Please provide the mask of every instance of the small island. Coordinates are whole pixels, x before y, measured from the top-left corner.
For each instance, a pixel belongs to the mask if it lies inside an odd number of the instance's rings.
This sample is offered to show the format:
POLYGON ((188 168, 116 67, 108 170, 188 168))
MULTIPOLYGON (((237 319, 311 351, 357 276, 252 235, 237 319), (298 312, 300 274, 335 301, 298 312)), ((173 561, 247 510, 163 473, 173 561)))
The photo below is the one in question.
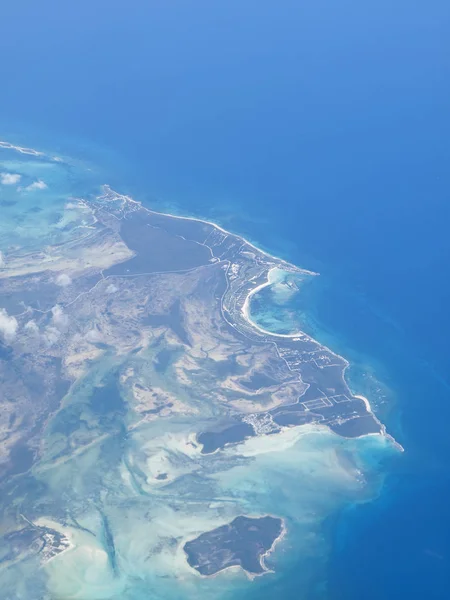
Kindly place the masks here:
POLYGON ((243 516, 238 516, 230 523, 204 533, 186 543, 184 547, 189 565, 205 576, 212 576, 225 569, 236 566, 241 567, 248 575, 260 575, 268 571, 263 562, 264 556, 268 554, 284 533, 284 525, 282 519, 270 516, 255 518, 243 516))

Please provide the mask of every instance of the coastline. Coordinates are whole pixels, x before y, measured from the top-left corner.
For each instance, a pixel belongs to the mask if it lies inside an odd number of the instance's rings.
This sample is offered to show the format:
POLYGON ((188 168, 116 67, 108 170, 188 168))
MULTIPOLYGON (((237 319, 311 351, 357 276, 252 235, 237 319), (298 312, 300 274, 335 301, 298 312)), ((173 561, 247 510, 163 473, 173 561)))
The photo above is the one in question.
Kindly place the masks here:
MULTIPOLYGON (((313 339, 307 334, 301 331, 295 332, 291 334, 281 334, 275 333, 261 327, 251 319, 250 306, 252 297, 261 290, 272 285, 271 274, 278 267, 272 267, 268 272, 266 281, 253 289, 249 292, 242 307, 242 313, 245 320, 253 327, 263 334, 275 338, 285 338, 295 340, 301 338, 313 339)), ((381 434, 373 433, 367 433, 357 437, 363 437, 367 435, 382 435, 390 440, 400 452, 404 452, 403 446, 396 441, 386 430, 386 426, 379 420, 375 414, 367 397, 360 394, 354 393, 354 397, 363 401, 368 413, 372 414, 374 418, 379 424, 382 430, 381 434)), ((327 345, 319 344, 332 354, 345 362, 343 373, 343 378, 345 382, 345 370, 350 366, 350 362, 344 357, 332 350, 327 345)), ((320 274, 305 271, 309 274, 316 275, 320 274)))
POLYGON ((270 548, 265 552, 261 555, 260 560, 261 567, 266 571, 260 574, 261 576, 265 574, 275 572, 268 568, 265 564, 265 560, 275 549, 278 544, 280 544, 287 534, 288 530, 285 521, 285 519, 281 517, 276 517, 281 519, 281 524, 282 528, 280 533, 278 537, 274 539, 270 548))
MULTIPOLYGON (((272 285, 271 274, 274 271, 278 269, 278 267, 272 267, 267 274, 267 280, 250 291, 247 296, 242 307, 242 313, 245 320, 261 333, 265 335, 269 335, 273 337, 293 339, 303 337, 310 337, 305 332, 300 331, 289 334, 281 334, 272 332, 261 327, 252 320, 250 314, 250 305, 252 297, 261 290, 272 285)), ((300 272, 314 276, 318 276, 320 274, 298 268, 300 272)), ((277 260, 277 257, 272 256, 270 257, 277 260)))

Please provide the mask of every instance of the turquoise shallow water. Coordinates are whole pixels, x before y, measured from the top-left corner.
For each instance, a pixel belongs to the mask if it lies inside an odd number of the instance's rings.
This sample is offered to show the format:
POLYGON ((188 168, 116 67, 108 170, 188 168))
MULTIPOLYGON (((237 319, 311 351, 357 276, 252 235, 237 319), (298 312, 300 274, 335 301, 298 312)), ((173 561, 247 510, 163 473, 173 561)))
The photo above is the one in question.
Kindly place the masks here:
MULTIPOLYGON (((64 9, 49 1, 34 3, 26 1, 8 4, 1 25, 2 79, 14 82, 0 98, 3 138, 85 158, 101 178, 152 205, 209 217, 299 265, 322 274, 288 305, 289 317, 309 324, 321 340, 357 365, 348 373, 355 389, 364 385, 391 431, 406 448, 405 454, 384 464, 385 484, 379 500, 350 508, 326 522, 333 553, 326 565, 330 599, 446 598, 450 524, 446 504, 449 488, 448 385, 450 321, 447 308, 450 295, 447 277, 450 249, 448 241, 449 205, 447 200, 450 127, 447 107, 448 3, 382 2, 331 4, 286 2, 281 9, 276 3, 232 2, 219 6, 200 1, 194 10, 136 1, 126 13, 117 2, 80 3, 64 9)), ((299 570, 295 565, 276 591, 297 598, 299 570)))

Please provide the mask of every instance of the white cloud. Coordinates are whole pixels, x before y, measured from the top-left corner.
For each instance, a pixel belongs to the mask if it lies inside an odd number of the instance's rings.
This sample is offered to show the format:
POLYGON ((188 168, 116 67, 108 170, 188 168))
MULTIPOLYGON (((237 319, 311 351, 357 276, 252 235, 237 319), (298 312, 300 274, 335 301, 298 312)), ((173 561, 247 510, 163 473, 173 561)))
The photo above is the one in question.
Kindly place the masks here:
POLYGON ((34 320, 30 320, 24 325, 24 329, 32 333, 38 333, 39 329, 39 328, 35 321, 34 320))
POLYGON ((105 290, 107 294, 110 294, 115 293, 118 289, 115 285, 111 284, 110 284, 105 290))
POLYGON ((0 334, 3 338, 6 343, 10 343, 14 341, 17 332, 18 326, 18 322, 14 316, 9 316, 5 309, 0 309, 0 334))
POLYGON ((0 268, 3 268, 5 266, 5 262, 3 253, 4 252, 0 251, 0 268))
POLYGON ((55 283, 60 286, 63 287, 70 285, 72 281, 69 275, 62 273, 56 279, 55 283))
POLYGON ((5 173, 0 173, 0 183, 3 185, 15 185, 19 182, 21 178, 21 174, 5 173))
POLYGON ((22 191, 26 191, 43 190, 47 188, 48 187, 46 183, 42 180, 38 180, 23 188, 22 189, 21 187, 22 191))
POLYGON ((68 327, 69 321, 68 316, 64 312, 63 308, 59 305, 55 305, 52 309, 52 319, 53 325, 59 329, 64 329, 68 327))
POLYGON ((50 346, 57 342, 61 335, 60 331, 55 327, 49 326, 47 326, 43 334, 43 338, 46 343, 50 346))
POLYGON ((91 330, 86 333, 85 337, 86 341, 93 343, 101 342, 103 338, 101 334, 98 330, 94 329, 91 330))

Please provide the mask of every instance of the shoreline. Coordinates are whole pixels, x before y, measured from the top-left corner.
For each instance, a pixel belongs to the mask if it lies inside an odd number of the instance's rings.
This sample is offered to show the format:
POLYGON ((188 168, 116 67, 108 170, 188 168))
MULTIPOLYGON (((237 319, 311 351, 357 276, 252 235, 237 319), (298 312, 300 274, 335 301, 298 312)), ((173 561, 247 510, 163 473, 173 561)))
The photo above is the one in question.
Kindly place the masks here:
POLYGON ((270 569, 265 565, 265 560, 271 553, 275 551, 276 546, 284 539, 288 531, 284 517, 276 517, 281 519, 281 526, 282 528, 280 534, 274 540, 270 548, 260 556, 260 562, 261 566, 264 570, 264 572, 260 574, 256 574, 256 576, 261 576, 265 574, 272 573, 275 571, 270 569))
POLYGON ((271 254, 267 251, 260 248, 248 240, 238 233, 232 233, 216 223, 207 219, 193 216, 178 215, 164 212, 152 209, 146 206, 140 201, 133 199, 132 197, 125 194, 121 194, 112 189, 108 184, 104 184, 100 187, 105 191, 115 195, 115 199, 122 199, 123 201, 131 203, 143 210, 150 213, 176 219, 199 222, 209 225, 227 235, 230 235, 239 239, 245 244, 267 257, 278 262, 286 265, 296 272, 298 272, 313 276, 319 275, 319 273, 297 266, 284 259, 271 254))
MULTIPOLYGON (((250 314, 250 305, 252 297, 261 290, 274 284, 271 278, 271 273, 279 268, 277 267, 272 267, 267 274, 267 280, 263 283, 251 290, 246 297, 243 305, 241 311, 244 318, 251 326, 263 334, 283 338, 293 339, 301 337, 311 337, 301 331, 289 334, 274 333, 261 327, 252 320, 250 314)), ((319 274, 301 269, 301 272, 314 276, 318 276, 319 274)), ((277 260, 277 257, 271 257, 277 260)))
MULTIPOLYGON (((345 362, 342 376, 345 382, 345 371, 351 365, 347 359, 316 340, 304 332, 300 331, 289 334, 281 334, 275 333, 261 327, 251 318, 250 311, 251 298, 262 289, 269 287, 273 284, 271 277, 271 273, 279 267, 272 267, 267 274, 267 280, 263 283, 251 290, 246 297, 241 310, 243 318, 253 327, 263 334, 275 338, 290 339, 294 341, 300 338, 307 338, 313 340, 333 355, 345 362)), ((402 453, 405 449, 391 435, 386 432, 386 427, 376 416, 367 397, 360 394, 353 394, 354 397, 363 401, 368 413, 370 413, 379 424, 381 428, 381 433, 371 433, 363 434, 357 437, 364 437, 370 435, 387 437, 402 453)))

